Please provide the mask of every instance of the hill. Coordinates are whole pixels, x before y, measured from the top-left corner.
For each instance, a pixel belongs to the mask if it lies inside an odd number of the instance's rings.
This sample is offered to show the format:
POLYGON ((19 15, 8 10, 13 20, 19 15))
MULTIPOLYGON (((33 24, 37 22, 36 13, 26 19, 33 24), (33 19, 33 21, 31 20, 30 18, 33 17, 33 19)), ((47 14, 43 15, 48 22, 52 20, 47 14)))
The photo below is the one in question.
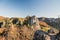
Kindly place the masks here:
POLYGON ((6 18, 6 17, 2 17, 2 16, 0 17, 1 19, 0 19, 0 40, 36 40, 35 38, 37 38, 37 35, 38 35, 39 37, 38 38, 37 40, 38 40, 39 38, 41 39, 40 37, 42 36, 39 36, 39 35, 42 35, 43 36, 42 39, 43 39, 43 37, 46 38, 44 37, 44 33, 46 36, 47 37, 47 34, 49 37, 57 34, 59 31, 56 29, 47 24, 46 22, 43 21, 39 21, 38 18, 36 16, 30 16, 25 18, 15 18, 13 17, 13 18, 6 18), (51 33, 52 35, 50 35, 51 33), (37 33, 37 34, 34 34, 37 33), (55 32, 53 33, 53 32, 55 32), (52 29, 53 29, 53 30, 52 29), (39 31, 38 30, 39 30, 39 31), (52 31, 51 31, 52 30, 52 31), (42 32, 42 33, 41 32, 42 32), (35 35, 36 35, 36 36, 35 35), (50 36, 49 35, 50 35, 50 36))

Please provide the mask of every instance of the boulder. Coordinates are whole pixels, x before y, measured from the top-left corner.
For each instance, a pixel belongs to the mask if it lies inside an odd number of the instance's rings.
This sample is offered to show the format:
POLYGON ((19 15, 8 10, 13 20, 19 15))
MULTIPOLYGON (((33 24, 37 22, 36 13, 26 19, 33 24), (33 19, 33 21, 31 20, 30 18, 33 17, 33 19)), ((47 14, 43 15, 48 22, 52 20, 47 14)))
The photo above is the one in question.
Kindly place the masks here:
POLYGON ((41 30, 37 30, 34 35, 34 36, 33 40, 51 40, 49 35, 47 35, 49 34, 41 30))

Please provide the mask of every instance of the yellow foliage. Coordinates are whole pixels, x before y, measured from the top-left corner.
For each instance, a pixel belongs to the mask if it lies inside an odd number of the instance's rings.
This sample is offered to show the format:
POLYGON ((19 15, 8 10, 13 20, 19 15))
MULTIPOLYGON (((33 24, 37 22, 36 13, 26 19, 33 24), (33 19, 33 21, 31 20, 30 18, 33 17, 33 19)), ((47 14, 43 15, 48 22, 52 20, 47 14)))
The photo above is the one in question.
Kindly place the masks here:
POLYGON ((24 18, 19 18, 19 19, 22 23, 24 20, 24 18))
POLYGON ((46 32, 48 32, 49 29, 50 31, 50 28, 48 27, 43 27, 40 29, 46 32))
POLYGON ((23 18, 19 18, 19 20, 21 23, 22 25, 25 19, 23 18))

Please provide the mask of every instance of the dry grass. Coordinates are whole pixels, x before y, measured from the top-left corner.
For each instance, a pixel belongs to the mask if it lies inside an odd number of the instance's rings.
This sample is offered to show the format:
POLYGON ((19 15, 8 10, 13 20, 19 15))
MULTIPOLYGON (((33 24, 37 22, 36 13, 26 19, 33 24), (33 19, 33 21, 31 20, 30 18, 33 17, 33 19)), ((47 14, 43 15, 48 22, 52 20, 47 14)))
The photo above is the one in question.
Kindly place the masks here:
MULTIPOLYGON (((4 34, 2 34, 2 37, 0 34, 0 40, 33 40, 33 35, 34 37, 35 28, 33 31, 33 29, 26 26, 20 27, 11 26, 7 31, 7 33, 4 37, 4 34)), ((4 31, 6 29, 2 28, 0 29, 0 33, 3 33, 4 31)))

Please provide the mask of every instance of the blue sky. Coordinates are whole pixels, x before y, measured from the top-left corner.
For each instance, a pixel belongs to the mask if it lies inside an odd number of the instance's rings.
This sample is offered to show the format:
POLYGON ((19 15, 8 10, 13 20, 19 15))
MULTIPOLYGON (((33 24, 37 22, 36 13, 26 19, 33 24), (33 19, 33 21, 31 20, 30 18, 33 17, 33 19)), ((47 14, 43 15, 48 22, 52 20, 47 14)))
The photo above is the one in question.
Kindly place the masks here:
POLYGON ((0 0, 0 16, 11 17, 26 17, 28 15, 33 16, 31 15, 36 15, 38 17, 58 17, 59 14, 60 16, 60 0, 0 0))

